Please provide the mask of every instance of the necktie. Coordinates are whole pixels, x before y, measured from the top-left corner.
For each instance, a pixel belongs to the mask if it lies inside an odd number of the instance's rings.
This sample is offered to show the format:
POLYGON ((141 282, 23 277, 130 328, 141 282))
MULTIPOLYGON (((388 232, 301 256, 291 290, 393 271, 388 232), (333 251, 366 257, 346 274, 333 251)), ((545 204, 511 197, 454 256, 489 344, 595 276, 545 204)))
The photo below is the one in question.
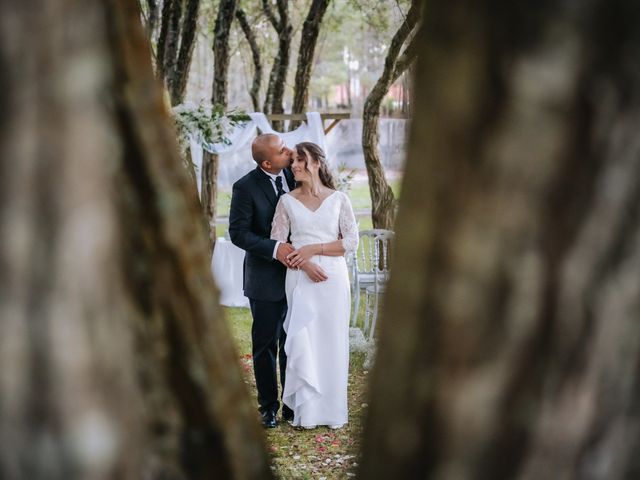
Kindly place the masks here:
POLYGON ((279 176, 275 178, 275 183, 277 191, 277 196, 278 198, 283 195, 285 194, 282 183, 282 178, 283 177, 279 176))

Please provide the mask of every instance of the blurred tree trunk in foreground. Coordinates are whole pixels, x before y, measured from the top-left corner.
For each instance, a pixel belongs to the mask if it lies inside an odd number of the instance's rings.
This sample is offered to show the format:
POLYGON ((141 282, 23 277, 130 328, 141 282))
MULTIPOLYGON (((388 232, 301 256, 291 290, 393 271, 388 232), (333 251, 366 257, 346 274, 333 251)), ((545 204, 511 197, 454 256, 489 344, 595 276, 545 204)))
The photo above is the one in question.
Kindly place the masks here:
POLYGON ((0 129, 0 340, 0 478, 182 479, 265 478, 271 477, 256 418, 246 392, 231 339, 217 303, 196 193, 178 157, 175 134, 162 103, 161 89, 151 70, 149 50, 136 2, 84 0, 67 2, 35 1, 0 3, 0 104, 3 108, 0 129))
POLYGON ((640 7, 630 0, 601 0, 589 2, 446 2, 427 1, 421 34, 410 142, 398 221, 394 271, 385 305, 360 474, 361 478, 502 479, 640 479, 640 203, 640 7))
POLYGON ((384 170, 379 153, 379 125, 381 104, 386 95, 393 84, 415 59, 417 53, 415 35, 421 15, 422 0, 412 0, 410 8, 403 22, 392 39, 385 60, 383 72, 367 97, 363 109, 363 120, 362 143, 372 205, 372 222, 374 228, 393 230, 394 225, 397 203, 393 192, 386 179, 384 170), (402 50, 405 43, 409 44, 402 50))

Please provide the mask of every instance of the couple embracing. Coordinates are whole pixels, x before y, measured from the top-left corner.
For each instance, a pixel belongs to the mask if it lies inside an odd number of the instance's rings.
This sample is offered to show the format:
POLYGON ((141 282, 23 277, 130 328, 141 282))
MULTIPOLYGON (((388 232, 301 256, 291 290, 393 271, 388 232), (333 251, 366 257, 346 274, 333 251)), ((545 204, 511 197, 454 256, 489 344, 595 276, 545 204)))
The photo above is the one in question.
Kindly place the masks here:
POLYGON ((243 276, 245 295, 249 298, 252 317, 252 351, 259 406, 263 425, 268 428, 275 427, 280 406, 276 371, 279 364, 282 387, 282 418, 295 426, 310 428, 322 425, 338 429, 348 421, 347 390, 349 355, 349 336, 350 288, 344 253, 356 250, 358 242, 357 225, 348 196, 336 189, 322 149, 313 143, 305 142, 299 144, 291 151, 276 134, 258 135, 252 145, 252 155, 258 166, 234 184, 230 210, 229 231, 232 242, 246 251, 243 276))

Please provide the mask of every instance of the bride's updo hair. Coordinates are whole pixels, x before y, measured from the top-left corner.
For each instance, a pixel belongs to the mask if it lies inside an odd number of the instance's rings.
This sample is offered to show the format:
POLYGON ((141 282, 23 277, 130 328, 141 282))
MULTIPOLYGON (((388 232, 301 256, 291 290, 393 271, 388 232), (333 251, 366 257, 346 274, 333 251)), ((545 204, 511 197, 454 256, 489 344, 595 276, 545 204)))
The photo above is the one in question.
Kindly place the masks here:
POLYGON ((306 170, 309 171, 308 167, 310 159, 319 163, 319 178, 324 186, 333 190, 336 190, 334 179, 327 165, 325 153, 317 144, 310 142, 301 142, 295 146, 296 153, 304 160, 306 170))

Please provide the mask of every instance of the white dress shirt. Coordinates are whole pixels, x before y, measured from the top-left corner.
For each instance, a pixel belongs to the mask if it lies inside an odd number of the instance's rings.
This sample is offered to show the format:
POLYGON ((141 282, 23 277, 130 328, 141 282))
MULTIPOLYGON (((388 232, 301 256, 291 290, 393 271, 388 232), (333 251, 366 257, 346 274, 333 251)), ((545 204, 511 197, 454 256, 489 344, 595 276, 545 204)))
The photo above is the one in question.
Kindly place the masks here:
MULTIPOLYGON (((286 193, 290 191, 286 178, 282 171, 278 174, 273 174, 268 172, 261 168, 262 171, 268 176, 271 181, 271 184, 277 197, 276 177, 282 177, 282 188, 286 193)), ((272 257, 277 260, 277 251, 278 247, 281 242, 277 241, 274 249, 272 257)))

